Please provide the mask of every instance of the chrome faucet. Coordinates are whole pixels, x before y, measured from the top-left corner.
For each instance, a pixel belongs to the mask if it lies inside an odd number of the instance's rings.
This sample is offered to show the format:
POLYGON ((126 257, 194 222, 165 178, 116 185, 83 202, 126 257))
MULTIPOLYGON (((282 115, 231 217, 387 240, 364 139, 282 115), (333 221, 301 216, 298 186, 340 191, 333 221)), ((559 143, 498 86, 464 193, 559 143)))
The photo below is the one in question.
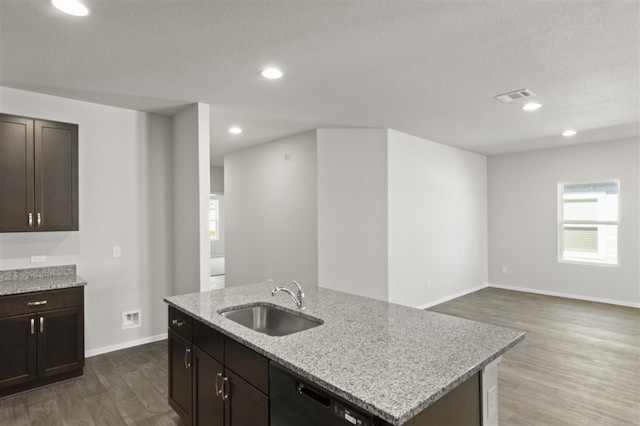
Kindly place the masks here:
POLYGON ((298 308, 302 309, 302 304, 304 296, 304 293, 301 286, 295 279, 291 281, 296 285, 298 289, 297 291, 297 295, 287 288, 278 286, 272 290, 272 296, 275 296, 278 292, 283 291, 289 295, 293 300, 298 308))

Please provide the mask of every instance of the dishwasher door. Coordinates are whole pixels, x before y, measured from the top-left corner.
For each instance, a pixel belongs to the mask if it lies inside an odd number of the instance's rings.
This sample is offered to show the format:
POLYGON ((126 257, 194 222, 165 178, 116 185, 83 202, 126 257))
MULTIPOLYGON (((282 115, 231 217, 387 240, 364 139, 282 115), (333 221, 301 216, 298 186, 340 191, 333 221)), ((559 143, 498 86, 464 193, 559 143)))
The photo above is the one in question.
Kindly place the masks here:
POLYGON ((336 397, 314 385, 307 382, 299 376, 271 361, 270 366, 270 426, 374 426, 378 424, 374 417, 336 397))

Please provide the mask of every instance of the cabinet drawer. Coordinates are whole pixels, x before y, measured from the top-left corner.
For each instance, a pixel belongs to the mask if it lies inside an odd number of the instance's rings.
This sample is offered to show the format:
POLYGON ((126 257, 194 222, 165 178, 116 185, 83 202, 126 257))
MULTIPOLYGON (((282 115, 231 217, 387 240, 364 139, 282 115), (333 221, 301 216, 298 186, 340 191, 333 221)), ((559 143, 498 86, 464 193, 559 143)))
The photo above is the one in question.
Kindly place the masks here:
POLYGON ((0 297, 0 317, 5 317, 39 312, 78 306, 83 306, 84 302, 84 287, 76 287, 68 289, 52 290, 0 297))
POLYGON ((225 366, 243 378, 252 385, 264 393, 268 395, 269 391, 268 386, 268 359, 243 345, 229 338, 225 338, 224 351, 225 355, 225 366))
POLYGON ((186 339, 190 342, 192 341, 192 318, 188 315, 172 307, 169 307, 168 324, 169 329, 177 333, 186 339))
POLYGON ((193 343, 214 359, 222 363, 224 362, 224 338, 222 334, 203 323, 195 320, 193 322, 193 343))

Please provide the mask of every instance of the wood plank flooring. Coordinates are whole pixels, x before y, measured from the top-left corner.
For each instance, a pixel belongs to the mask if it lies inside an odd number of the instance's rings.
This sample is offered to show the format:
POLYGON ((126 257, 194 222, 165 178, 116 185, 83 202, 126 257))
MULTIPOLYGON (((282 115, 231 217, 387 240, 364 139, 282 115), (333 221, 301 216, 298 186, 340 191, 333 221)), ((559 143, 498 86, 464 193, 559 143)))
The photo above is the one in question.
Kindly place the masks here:
MULTIPOLYGON (((526 339, 505 355, 499 369, 499 415, 501 426, 595 426, 640 425, 640 310, 637 309, 488 288, 431 308, 434 311, 527 331, 526 339)), ((158 425, 185 426, 167 403, 167 359, 166 340, 86 359, 85 376, 0 400, 0 425, 14 426, 39 425, 158 425)))
POLYGON ((526 338, 504 356, 499 368, 499 422, 501 426, 595 426, 640 425, 640 309, 497 289, 487 288, 434 307, 430 310, 488 323, 519 329, 527 332, 526 338))
POLYGON ((185 426, 167 402, 167 341, 162 341, 88 358, 87 357, 84 376, 60 383, 0 399, 0 425, 12 426, 43 425, 49 426, 136 425, 158 425, 185 426))

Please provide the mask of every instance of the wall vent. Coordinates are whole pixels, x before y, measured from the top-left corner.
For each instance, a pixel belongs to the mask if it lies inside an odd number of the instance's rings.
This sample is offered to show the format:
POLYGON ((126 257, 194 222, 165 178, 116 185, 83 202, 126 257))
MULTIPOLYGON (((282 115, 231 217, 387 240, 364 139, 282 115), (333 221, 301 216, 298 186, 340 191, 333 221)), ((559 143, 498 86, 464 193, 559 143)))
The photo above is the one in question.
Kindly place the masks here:
POLYGON ((507 103, 512 101, 532 97, 536 95, 529 89, 521 89, 516 91, 515 91, 495 96, 496 99, 504 103, 507 103))

